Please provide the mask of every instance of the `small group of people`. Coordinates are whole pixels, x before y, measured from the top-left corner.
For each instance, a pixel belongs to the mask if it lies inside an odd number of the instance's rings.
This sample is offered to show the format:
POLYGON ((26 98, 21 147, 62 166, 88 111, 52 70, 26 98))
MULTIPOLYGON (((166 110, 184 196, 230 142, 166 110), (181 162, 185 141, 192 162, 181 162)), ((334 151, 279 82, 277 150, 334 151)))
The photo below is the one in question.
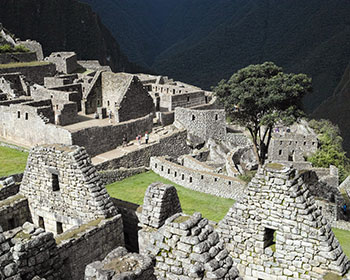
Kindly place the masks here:
MULTIPOLYGON (((124 134, 123 138, 123 142, 122 146, 125 147, 127 146, 128 142, 126 134, 124 134)), ((136 140, 138 143, 138 145, 141 145, 141 141, 142 137, 141 134, 139 134, 136 136, 136 140)), ((147 131, 146 131, 144 136, 145 140, 145 144, 148 144, 149 140, 149 135, 147 131)))
MULTIPOLYGON (((145 137, 144 135, 145 139, 145 144, 148 144, 149 139, 149 135, 147 131, 145 133, 145 137)), ((139 145, 141 145, 141 141, 142 137, 140 134, 136 136, 136 139, 139 145)))

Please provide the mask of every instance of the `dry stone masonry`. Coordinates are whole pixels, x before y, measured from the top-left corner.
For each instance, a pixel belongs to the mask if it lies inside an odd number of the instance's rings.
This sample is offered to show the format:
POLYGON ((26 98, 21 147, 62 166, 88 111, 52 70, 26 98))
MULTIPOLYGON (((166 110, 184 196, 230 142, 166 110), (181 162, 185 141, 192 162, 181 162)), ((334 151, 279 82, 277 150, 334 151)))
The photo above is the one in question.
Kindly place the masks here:
POLYGON ((118 248, 109 253, 103 261, 99 262, 95 262, 90 264, 86 267, 85 274, 85 280, 122 280, 126 279, 141 280, 156 280, 156 277, 154 275, 154 270, 152 260, 150 257, 144 256, 134 253, 129 253, 126 249, 122 247, 118 247, 118 248))
POLYGON ((40 146, 33 148, 29 156, 27 165, 20 190, 21 194, 28 198, 30 209, 34 224, 45 227, 46 230, 56 233, 64 231, 75 225, 80 225, 89 221, 102 217, 106 218, 116 214, 116 210, 113 205, 107 192, 103 185, 95 168, 91 165, 91 161, 84 148, 76 146, 53 145, 51 146, 40 146))
POLYGON ((261 168, 248 186, 242 198, 231 208, 226 216, 219 224, 218 230, 227 248, 245 279, 251 280, 266 279, 322 279, 326 273, 331 272, 342 276, 349 269, 349 262, 334 235, 329 224, 316 206, 314 199, 307 187, 302 176, 298 174, 296 170, 288 166, 270 163, 261 168))

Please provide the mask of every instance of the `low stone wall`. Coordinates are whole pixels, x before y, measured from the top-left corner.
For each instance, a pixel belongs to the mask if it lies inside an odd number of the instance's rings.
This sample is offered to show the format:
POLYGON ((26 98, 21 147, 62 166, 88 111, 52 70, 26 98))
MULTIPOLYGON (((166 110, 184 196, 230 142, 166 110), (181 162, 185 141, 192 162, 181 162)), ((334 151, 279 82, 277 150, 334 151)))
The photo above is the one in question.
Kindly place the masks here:
POLYGON ((35 61, 37 60, 37 56, 35 52, 28 52, 26 53, 4 53, 0 54, 0 64, 4 64, 20 62, 28 62, 35 61))
POLYGON ((196 170, 184 167, 171 162, 162 157, 152 157, 150 164, 153 171, 163 177, 184 187, 197 191, 202 192, 220 197, 235 199, 240 197, 245 187, 245 183, 237 178, 225 176, 220 174, 196 170))
POLYGON ((236 177, 240 175, 239 169, 238 171, 234 162, 233 157, 239 149, 235 149, 227 154, 226 159, 226 171, 228 175, 232 177, 236 177))
POLYGON ((135 175, 138 174, 143 173, 147 170, 146 169, 145 167, 136 167, 138 168, 133 168, 125 169, 127 168, 122 168, 115 170, 104 170, 99 172, 99 174, 101 178, 102 183, 106 185, 109 184, 116 182, 135 175))
POLYGON ((19 192, 19 184, 15 183, 15 181, 11 178, 13 177, 9 177, 4 179, 0 178, 0 201, 3 200, 7 199, 7 198, 16 194, 19 192))
POLYGON ((72 141, 73 145, 77 145, 85 147, 90 156, 94 156, 114 149, 123 144, 123 136, 126 135, 128 139, 135 139, 136 136, 140 134, 143 135, 147 131, 152 131, 153 123, 153 115, 149 115, 144 117, 134 120, 124 122, 113 125, 105 126, 97 126, 86 128, 71 132, 72 136, 72 141))
POLYGON ((165 126, 173 124, 175 116, 175 115, 174 111, 170 112, 159 112, 159 119, 162 126, 165 126))
POLYGON ((55 75, 56 71, 56 66, 53 64, 47 63, 43 63, 35 66, 16 66, 14 63, 14 67, 4 68, 0 68, 0 74, 11 73, 20 73, 24 75, 30 81, 34 83, 43 84, 44 84, 44 77, 51 77, 55 75))
POLYGON ((227 141, 233 146, 245 146, 250 145, 249 140, 246 135, 245 135, 242 133, 227 133, 226 137, 226 141, 227 141))
POLYGON ((10 197, 6 200, 0 201, 0 225, 4 231, 10 230, 14 228, 22 225, 26 222, 31 220, 31 216, 28 204, 28 200, 22 196, 18 195, 16 196, 10 197))
POLYGON ((87 264, 96 261, 101 261, 110 251, 119 246, 124 246, 124 238, 123 231, 122 216, 119 214, 112 218, 103 220, 96 226, 85 228, 86 226, 81 228, 81 232, 74 233, 78 228, 74 228, 60 235, 56 236, 56 240, 63 239, 59 245, 58 243, 58 253, 63 263, 63 268, 66 274, 66 279, 80 280, 84 279, 84 271, 87 264), (65 240, 65 236, 69 238, 65 240), (73 232, 73 238, 71 236, 73 232))
POLYGON ((140 255, 135 253, 129 253, 126 249, 122 247, 118 247, 118 248, 109 253, 106 257, 102 262, 95 262, 87 266, 85 272, 85 280, 123 280, 127 279, 140 280, 156 280, 154 273, 153 263, 151 258, 147 256, 140 255))
POLYGON ((114 198, 111 199, 115 207, 118 209, 122 216, 123 222, 124 237, 125 241, 125 246, 129 251, 134 252, 139 252, 138 237, 138 231, 140 230, 139 223, 139 219, 137 215, 137 212, 140 206, 140 205, 125 201, 114 198))
POLYGON ((214 173, 216 172, 215 168, 212 167, 196 159, 189 155, 186 155, 182 157, 182 165, 185 167, 196 170, 201 171, 205 171, 214 173))
POLYGON ((167 155, 171 157, 178 157, 181 155, 187 154, 191 152, 191 149, 186 145, 187 133, 185 130, 180 131, 176 131, 162 138, 160 138, 158 142, 151 144, 147 146, 141 146, 139 149, 122 156, 113 159, 102 163, 95 166, 99 170, 108 170, 117 169, 121 167, 130 168, 134 168, 144 166, 149 166, 150 162, 150 158, 153 156, 163 156, 167 155))
POLYGON ((343 221, 340 220, 336 221, 332 221, 331 224, 332 228, 342 229, 343 230, 350 231, 350 222, 346 221, 343 221))

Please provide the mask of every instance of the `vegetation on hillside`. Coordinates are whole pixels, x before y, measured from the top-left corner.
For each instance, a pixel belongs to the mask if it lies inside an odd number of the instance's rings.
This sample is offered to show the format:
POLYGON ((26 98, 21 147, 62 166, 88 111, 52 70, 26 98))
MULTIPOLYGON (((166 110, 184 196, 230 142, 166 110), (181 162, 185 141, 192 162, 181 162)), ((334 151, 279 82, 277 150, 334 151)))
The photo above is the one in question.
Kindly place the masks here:
POLYGON ((22 53, 29 52, 31 51, 27 48, 21 45, 17 45, 13 47, 13 46, 9 44, 5 44, 0 46, 0 53, 22 53))
POLYGON ((168 180, 163 178, 151 171, 145 173, 139 174, 128 178, 122 181, 111 184, 106 186, 108 192, 112 197, 138 204, 143 204, 144 195, 147 188, 152 182, 161 182, 172 185, 176 187, 181 204, 183 212, 187 214, 192 214, 195 212, 201 212, 203 216, 211 220, 218 222, 225 216, 229 209, 234 204, 234 200, 222 198, 190 190, 180 186, 168 180))
POLYGON ((307 159, 316 167, 320 167, 327 168, 331 165, 336 166, 339 170, 339 176, 340 182, 344 181, 349 174, 350 176, 350 161, 345 152, 342 145, 343 141, 342 137, 340 135, 340 131, 338 127, 328 120, 313 120, 309 121, 309 125, 318 135, 320 146, 316 153, 307 159))
POLYGON ((27 152, 24 152, 6 147, 0 146, 0 177, 2 177, 14 174, 23 172, 25 168, 27 160, 28 154, 27 152))
POLYGON ((275 124, 280 124, 289 125, 295 122, 303 115, 301 100, 307 93, 311 92, 311 79, 304 74, 287 74, 283 73, 282 69, 271 62, 266 62, 259 65, 251 65, 238 71, 228 81, 222 80, 214 90, 215 95, 224 106, 228 115, 238 124, 247 128, 250 133, 254 147, 255 152, 261 165, 264 164, 270 142, 275 124))

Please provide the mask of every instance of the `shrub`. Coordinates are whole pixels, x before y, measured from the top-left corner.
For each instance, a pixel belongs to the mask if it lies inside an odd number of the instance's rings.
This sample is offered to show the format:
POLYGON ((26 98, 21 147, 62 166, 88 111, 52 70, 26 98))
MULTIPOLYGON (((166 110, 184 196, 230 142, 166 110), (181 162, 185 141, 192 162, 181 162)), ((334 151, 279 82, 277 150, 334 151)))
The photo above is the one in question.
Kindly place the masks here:
POLYGON ((0 46, 0 53, 13 53, 15 52, 20 53, 29 52, 30 50, 24 46, 22 45, 18 45, 14 47, 13 46, 9 44, 5 44, 5 45, 0 46))

